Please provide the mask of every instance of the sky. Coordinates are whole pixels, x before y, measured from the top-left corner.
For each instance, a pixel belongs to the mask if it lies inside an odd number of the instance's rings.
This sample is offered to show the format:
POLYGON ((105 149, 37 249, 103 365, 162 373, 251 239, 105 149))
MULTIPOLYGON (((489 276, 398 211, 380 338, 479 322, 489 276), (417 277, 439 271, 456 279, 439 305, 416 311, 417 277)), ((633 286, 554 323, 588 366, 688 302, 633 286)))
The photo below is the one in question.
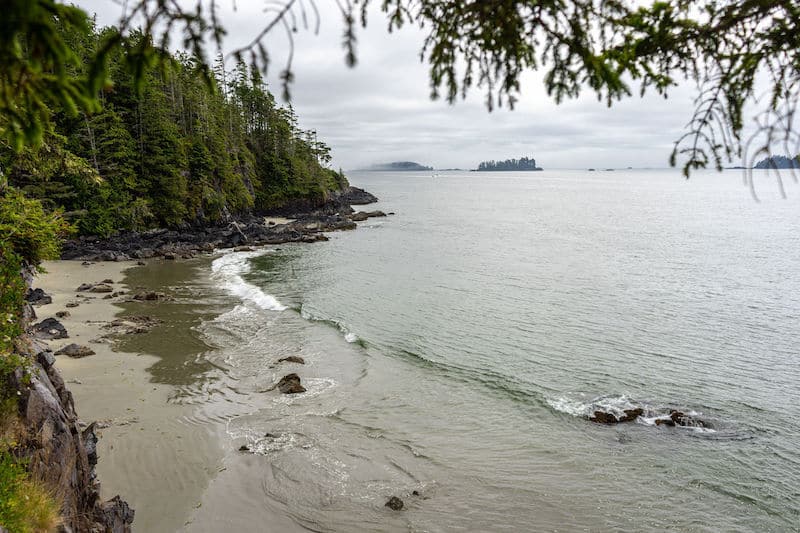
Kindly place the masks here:
MULTIPOLYGON (((675 87, 668 100, 654 94, 632 97, 609 108, 588 91, 578 99, 557 104, 545 92, 542 72, 527 72, 522 80, 522 92, 515 109, 486 110, 482 88, 473 88, 466 98, 451 105, 443 100, 431 101, 427 65, 419 60, 425 32, 414 26, 388 33, 386 16, 377 9, 380 2, 373 2, 367 28, 358 30, 357 67, 348 69, 341 44, 343 25, 335 0, 316 0, 321 20, 319 33, 301 28, 294 36, 292 101, 302 128, 314 130, 333 149, 333 168, 356 169, 383 162, 409 160, 440 168, 475 168, 482 160, 534 157, 543 168, 668 167, 673 143, 681 135, 693 109, 694 85, 675 87)), ((225 53, 253 39, 269 20, 263 0, 219 0, 221 18, 228 33, 224 43, 225 53)), ((288 56, 288 41, 279 27, 266 40, 274 64, 267 76, 274 94, 281 95, 278 72, 288 56)), ((116 23, 122 11, 118 0, 78 0, 76 4, 97 15, 100 25, 116 23)))

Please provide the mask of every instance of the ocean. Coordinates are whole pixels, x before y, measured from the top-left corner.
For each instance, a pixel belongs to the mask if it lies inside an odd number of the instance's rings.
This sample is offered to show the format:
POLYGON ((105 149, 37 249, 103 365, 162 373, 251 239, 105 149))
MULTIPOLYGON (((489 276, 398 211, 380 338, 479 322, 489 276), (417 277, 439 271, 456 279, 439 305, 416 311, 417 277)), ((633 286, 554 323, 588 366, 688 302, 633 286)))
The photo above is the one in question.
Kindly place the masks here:
POLYGON ((363 208, 395 213, 359 224, 356 231, 333 233, 329 242, 227 253, 194 266, 195 281, 183 294, 185 305, 203 307, 190 332, 203 348, 198 355, 153 369, 153 379, 176 387, 171 401, 193 407, 187 424, 203 425, 220 443, 225 455, 186 529, 246 531, 798 531, 800 527, 800 375, 800 189, 788 183, 788 199, 781 199, 773 178, 756 172, 757 202, 737 171, 698 172, 686 181, 677 170, 563 171, 534 172, 352 173, 349 181, 377 195, 381 203, 363 208), (597 410, 618 414, 638 407, 644 411, 636 421, 605 426, 587 419, 597 410), (297 372, 308 392, 284 396, 268 388, 289 372, 297 372), (703 421, 706 428, 656 425, 674 409, 703 421), (394 494, 405 502, 401 512, 383 505, 394 494), (306 365, 277 362, 288 355, 304 357, 306 365))

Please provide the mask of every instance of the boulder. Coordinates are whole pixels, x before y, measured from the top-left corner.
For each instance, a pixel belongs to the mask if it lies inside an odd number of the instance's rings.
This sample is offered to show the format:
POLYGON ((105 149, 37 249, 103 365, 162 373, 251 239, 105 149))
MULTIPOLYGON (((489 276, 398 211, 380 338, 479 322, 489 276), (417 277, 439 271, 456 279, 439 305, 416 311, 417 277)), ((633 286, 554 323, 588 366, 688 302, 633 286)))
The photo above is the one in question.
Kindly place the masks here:
POLYGON ((298 356, 291 356, 283 358, 282 358, 278 360, 279 363, 286 362, 301 364, 305 364, 305 362, 303 358, 298 356))
POLYGON ((405 503, 400 498, 396 496, 392 496, 385 504, 385 506, 395 511, 399 511, 403 509, 405 503))
POLYGON ((77 292, 89 291, 94 286, 93 284, 83 283, 76 289, 76 293, 77 292))
POLYGON ((111 279, 104 279, 102 282, 102 283, 107 284, 112 284, 115 282, 111 279))
POLYGON ((384 212, 377 210, 369 212, 360 211, 355 213, 351 216, 351 220, 356 222, 363 221, 369 218, 378 217, 385 217, 386 215, 384 212))
POLYGON ((589 419, 597 423, 610 424, 614 424, 624 422, 634 421, 645 412, 640 408, 635 408, 633 409, 624 410, 624 415, 618 418, 614 414, 601 411, 595 411, 593 416, 589 419))
POLYGON ((114 289, 109 285, 105 283, 101 283, 93 286, 89 291, 93 293, 112 293, 114 289))
POLYGON ((70 312, 65 310, 61 310, 63 311, 59 311, 54 315, 58 318, 66 318, 70 316, 70 312))
POLYGON ((296 373, 292 373, 285 376, 278 382, 277 387, 280 392, 284 394, 294 394, 306 392, 306 389, 301 384, 300 377, 296 373))
POLYGON ((76 358, 80 358, 90 356, 96 353, 89 347, 72 343, 55 352, 55 355, 66 355, 70 357, 76 358))
POLYGON ((36 306, 45 305, 52 303, 52 296, 47 295, 42 289, 39 288, 35 289, 29 289, 24 299, 31 304, 36 306))
POLYGON ((52 339, 58 339, 69 338, 65 327, 57 320, 53 318, 48 318, 32 326, 32 330, 33 334, 36 338, 49 340, 52 339))
POLYGON ((65 307, 70 308, 74 308, 79 306, 80 304, 76 302, 69 302, 65 304, 65 307))
POLYGON ((676 410, 670 410, 669 418, 660 418, 655 421, 656 425, 663 425, 671 427, 677 426, 688 427, 709 428, 713 427, 708 422, 676 410))

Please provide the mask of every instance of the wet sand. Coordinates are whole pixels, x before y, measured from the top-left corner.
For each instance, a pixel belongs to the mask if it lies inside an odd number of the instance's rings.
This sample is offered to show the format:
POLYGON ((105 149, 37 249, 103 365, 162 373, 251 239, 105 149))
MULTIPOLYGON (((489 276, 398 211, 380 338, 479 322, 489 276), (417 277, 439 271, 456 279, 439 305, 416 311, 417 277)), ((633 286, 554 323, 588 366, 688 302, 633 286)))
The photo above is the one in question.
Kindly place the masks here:
POLYGON ((139 344, 160 346, 180 352, 186 349, 175 344, 174 332, 167 321, 145 334, 123 336, 115 349, 106 342, 94 342, 108 332, 101 327, 128 308, 127 314, 157 314, 165 304, 119 303, 129 297, 103 299, 104 294, 78 293, 76 289, 81 283, 96 283, 108 278, 114 281, 114 290, 131 291, 123 282, 125 270, 136 266, 132 263, 97 263, 87 266, 71 261, 55 261, 44 264, 46 271, 34 284, 53 297, 53 303, 35 308, 39 320, 54 316, 57 311, 68 310, 71 316, 60 319, 68 331, 69 338, 49 341, 54 351, 72 342, 89 346, 97 354, 77 360, 63 355, 57 357, 57 365, 74 396, 78 414, 83 422, 99 421, 104 428, 100 430, 98 474, 104 500, 120 493, 136 511, 134 531, 169 532, 179 530, 189 524, 191 515, 201 506, 202 496, 210 480, 222 469, 222 452, 214 427, 192 421, 193 406, 174 401, 175 387, 155 381, 149 369, 161 362, 160 358, 137 349, 139 344), (79 307, 65 308, 67 302, 79 302, 79 307))

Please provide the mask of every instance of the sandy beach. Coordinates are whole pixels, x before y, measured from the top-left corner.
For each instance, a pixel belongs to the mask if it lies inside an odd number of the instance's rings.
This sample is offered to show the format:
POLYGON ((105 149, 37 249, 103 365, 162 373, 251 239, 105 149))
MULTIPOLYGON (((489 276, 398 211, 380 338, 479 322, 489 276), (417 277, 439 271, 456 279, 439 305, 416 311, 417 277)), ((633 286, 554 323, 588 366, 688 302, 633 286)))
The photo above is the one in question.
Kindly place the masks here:
MULTIPOLYGON (((84 423, 98 422, 100 439, 98 447, 99 461, 97 467, 103 499, 120 493, 136 511, 134 530, 156 532, 176 531, 187 525, 209 481, 218 471, 222 453, 208 428, 187 422, 192 407, 169 401, 174 388, 153 382, 147 370, 160 359, 142 352, 116 351, 103 326, 124 311, 120 303, 128 299, 128 294, 105 300, 104 295, 75 291, 83 283, 98 283, 106 279, 113 280, 113 291, 131 291, 123 282, 126 270, 137 266, 130 262, 96 263, 86 266, 76 261, 54 261, 45 263, 46 273, 39 276, 34 284, 53 298, 53 303, 36 308, 38 319, 42 320, 66 309, 70 316, 58 319, 67 329, 70 338, 49 341, 54 351, 70 343, 86 345, 94 351, 95 355, 78 359, 59 354, 56 364, 74 396, 78 414, 84 423), (66 307, 66 303, 79 303, 77 307, 66 307)), ((165 334, 163 324, 142 335, 128 335, 124 337, 149 337, 149 342, 158 342, 157 335, 165 334)))

